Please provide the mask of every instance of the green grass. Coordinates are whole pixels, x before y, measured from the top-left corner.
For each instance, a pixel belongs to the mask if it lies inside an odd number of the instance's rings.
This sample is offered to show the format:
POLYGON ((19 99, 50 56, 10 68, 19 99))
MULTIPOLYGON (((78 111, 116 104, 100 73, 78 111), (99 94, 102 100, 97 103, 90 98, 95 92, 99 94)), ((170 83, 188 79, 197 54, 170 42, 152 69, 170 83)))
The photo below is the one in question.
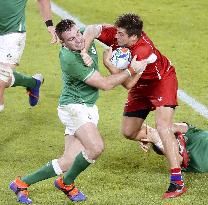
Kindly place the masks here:
MULTIPOLYGON (((0 187, 0 205, 15 205, 16 196, 8 190, 8 183, 17 176, 23 176, 62 154, 63 148, 63 136, 64 128, 58 118, 56 109, 61 85, 61 81, 58 54, 59 46, 49 46, 50 38, 40 17, 34 1, 29 1, 27 12, 27 44, 20 66, 18 70, 30 74, 41 72, 45 77, 45 82, 41 91, 41 103, 36 107, 30 110, 24 88, 7 89, 5 95, 6 107, 4 112, 0 114, 1 122, 0 153, 0 176, 1 180, 0 187)), ((167 188, 169 180, 168 167, 165 159, 157 156, 152 152, 145 154, 139 149, 136 143, 125 140, 120 133, 120 127, 122 116, 122 109, 127 93, 121 86, 112 91, 100 93, 100 98, 97 103, 100 111, 99 129, 105 141, 106 150, 96 163, 77 178, 77 184, 88 197, 87 201, 79 204, 94 205, 136 205, 157 204, 172 205, 181 204, 185 205, 194 204, 207 204, 208 200, 207 193, 207 182, 208 174, 196 174, 190 173, 184 174, 185 180, 189 189, 187 193, 178 199, 168 200, 161 199, 163 193, 167 188)), ((207 46, 208 42, 207 37, 208 5, 207 1, 170 0, 146 1, 121 1, 61 0, 55 0, 57 4, 68 10, 86 24, 103 22, 112 23, 119 14, 130 11, 140 14, 144 20, 145 29, 160 50, 170 58, 176 67, 180 88, 204 104, 208 106, 207 93, 208 88, 207 79, 207 46)), ((47 205, 62 205, 71 204, 62 193, 56 191, 53 185, 53 178, 35 185, 31 187, 31 197, 36 205, 42 204, 47 205)), ((198 114, 185 104, 180 101, 180 106, 177 110, 174 121, 187 121, 201 128, 207 128, 207 120, 198 114)), ((147 118, 147 124, 154 125, 154 113, 147 118)), ((107 74, 100 60, 101 73, 107 74)), ((98 45, 99 54, 102 59, 102 48, 98 45)), ((58 22, 60 17, 55 17, 54 22, 58 22)))

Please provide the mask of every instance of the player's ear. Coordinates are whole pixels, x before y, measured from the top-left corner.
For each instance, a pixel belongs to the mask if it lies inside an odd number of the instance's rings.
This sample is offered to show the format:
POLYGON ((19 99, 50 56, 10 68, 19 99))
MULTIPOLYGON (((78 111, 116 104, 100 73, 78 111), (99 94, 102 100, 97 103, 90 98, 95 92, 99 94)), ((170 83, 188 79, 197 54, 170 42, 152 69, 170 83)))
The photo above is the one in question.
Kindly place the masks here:
POLYGON ((137 35, 132 35, 131 38, 132 36, 132 40, 136 41, 138 39, 137 35))
POLYGON ((59 40, 60 43, 64 46, 65 46, 65 44, 63 40, 59 40))

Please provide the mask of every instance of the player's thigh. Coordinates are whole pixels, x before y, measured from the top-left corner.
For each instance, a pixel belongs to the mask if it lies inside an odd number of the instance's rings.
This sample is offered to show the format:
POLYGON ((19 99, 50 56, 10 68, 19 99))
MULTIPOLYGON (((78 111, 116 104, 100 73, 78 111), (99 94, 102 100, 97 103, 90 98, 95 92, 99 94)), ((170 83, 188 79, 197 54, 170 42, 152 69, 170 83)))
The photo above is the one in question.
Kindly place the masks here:
POLYGON ((122 125, 122 132, 125 136, 129 136, 136 135, 141 128, 142 125, 144 121, 144 119, 136 117, 131 117, 123 116, 122 125))
POLYGON ((98 110, 96 105, 95 105, 92 107, 87 107, 86 105, 80 104, 68 104, 70 105, 63 106, 59 106, 58 109, 58 114, 59 118, 64 125, 66 126, 65 133, 66 134, 71 135, 75 135, 75 132, 83 125, 89 122, 97 126, 99 118, 98 110))
POLYGON ((18 65, 23 52, 25 46, 26 34, 27 33, 11 33, 9 34, 8 34, 0 36, 0 63, 2 63, 12 65, 18 65))
POLYGON ((138 132, 141 128, 142 124, 151 110, 152 106, 152 105, 149 99, 145 96, 146 94, 146 85, 144 86, 138 86, 137 89, 134 89, 128 93, 128 98, 125 104, 123 116, 122 127, 122 133, 127 137, 129 137, 136 136, 138 132))
POLYGON ((135 138, 138 133, 139 132, 144 121, 148 115, 151 109, 145 108, 145 101, 142 105, 142 103, 134 103, 134 110, 132 111, 125 108, 123 115, 122 128, 122 133, 127 137, 131 137, 135 138))

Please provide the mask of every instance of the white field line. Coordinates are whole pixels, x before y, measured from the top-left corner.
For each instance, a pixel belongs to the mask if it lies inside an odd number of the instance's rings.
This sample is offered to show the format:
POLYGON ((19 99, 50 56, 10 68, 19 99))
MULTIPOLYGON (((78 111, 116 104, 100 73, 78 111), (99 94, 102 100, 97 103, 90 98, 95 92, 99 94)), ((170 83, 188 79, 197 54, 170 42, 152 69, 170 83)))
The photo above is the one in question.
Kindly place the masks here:
POLYGON ((208 108, 204 105, 199 102, 195 99, 184 92, 183 90, 179 89, 178 92, 178 96, 180 100, 184 102, 190 106, 197 112, 204 117, 208 119, 208 108))
MULTIPOLYGON (((204 117, 208 119, 208 108, 204 105, 199 102, 192 97, 185 93, 183 90, 179 89, 178 91, 178 95, 179 99, 189 105, 193 109, 197 112, 204 117)), ((85 25, 77 18, 73 16, 67 11, 66 11, 53 2, 51 2, 52 9, 53 13, 54 13, 61 18, 64 19, 68 18, 73 20, 79 27, 84 27, 85 25)), ((105 46, 105 45, 98 41, 101 45, 105 46)))

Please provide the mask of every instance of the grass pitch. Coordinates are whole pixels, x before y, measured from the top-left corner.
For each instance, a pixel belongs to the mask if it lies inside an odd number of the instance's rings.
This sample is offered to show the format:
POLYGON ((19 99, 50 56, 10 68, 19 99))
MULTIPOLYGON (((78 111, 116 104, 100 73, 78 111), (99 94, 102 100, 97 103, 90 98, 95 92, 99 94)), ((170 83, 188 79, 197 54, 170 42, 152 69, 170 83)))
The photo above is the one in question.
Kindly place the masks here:
MULTIPOLYGON (((35 1, 28 1, 27 14, 27 44, 20 66, 18 70, 31 75, 39 71, 45 76, 45 82, 41 90, 41 103, 36 107, 30 110, 24 88, 7 89, 5 95, 6 107, 4 112, 0 114, 1 122, 0 128, 1 132, 0 143, 0 176, 1 180, 0 187, 0 205, 13 205, 18 204, 14 195, 8 188, 9 182, 17 176, 23 176, 33 171, 61 154, 63 149, 63 136, 64 128, 58 119, 56 110, 61 84, 60 70, 58 56, 59 45, 49 46, 50 38, 38 13, 35 1)), ((207 174, 196 174, 190 173, 184 174, 185 181, 188 187, 188 192, 179 198, 170 200, 162 200, 162 194, 167 189, 169 181, 168 167, 165 159, 156 155, 152 152, 146 154, 141 151, 136 143, 124 139, 120 133, 120 127, 122 115, 122 109, 127 93, 121 86, 112 91, 106 92, 100 92, 100 98, 97 104, 100 111, 99 129, 105 141, 106 147, 105 151, 96 163, 78 177, 77 184, 89 199, 81 204, 92 205, 138 205, 155 204, 174 205, 178 204, 189 205, 208 204, 207 174)), ((208 102, 207 93, 208 89, 207 78, 207 49, 208 41, 207 36, 208 4, 205 0, 197 1, 179 0, 121 1, 61 0, 55 0, 57 4, 70 12, 86 24, 104 22, 112 24, 117 15, 126 12, 135 12, 142 16, 145 30, 161 51, 170 58, 176 68, 180 88, 207 106, 208 102)), ((71 204, 64 195, 53 188, 53 178, 31 186, 31 197, 35 205, 62 205, 71 204)), ((175 121, 187 121, 201 128, 207 129, 207 119, 200 116, 184 103, 180 102, 180 107, 176 110, 175 121)), ((103 74, 107 73, 102 64, 102 48, 97 45, 100 56, 100 67, 103 74)), ((154 113, 147 118, 147 124, 154 125, 154 113)), ((60 19, 56 16, 54 20, 57 24, 60 19)))

